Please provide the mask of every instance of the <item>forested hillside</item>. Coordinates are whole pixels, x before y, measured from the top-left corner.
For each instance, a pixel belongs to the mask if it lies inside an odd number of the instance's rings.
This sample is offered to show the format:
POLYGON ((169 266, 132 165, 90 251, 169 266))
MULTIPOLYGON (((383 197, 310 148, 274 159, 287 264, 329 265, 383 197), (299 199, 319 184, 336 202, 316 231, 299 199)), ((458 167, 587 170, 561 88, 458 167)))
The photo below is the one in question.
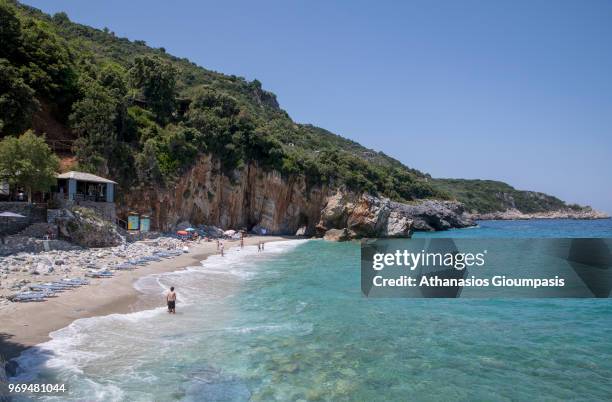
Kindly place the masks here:
POLYGON ((441 191, 447 192, 457 199, 461 200, 468 211, 483 213, 516 209, 526 214, 539 212, 559 210, 567 208, 579 210, 583 207, 576 205, 568 205, 558 198, 539 192, 517 190, 511 186, 503 182, 488 180, 444 179, 434 179, 432 184, 441 191))
MULTIPOLYGON (((499 182, 433 181, 429 176, 381 153, 317 127, 295 123, 279 105, 274 94, 263 89, 260 82, 206 70, 185 59, 167 54, 163 48, 153 49, 143 41, 133 41, 118 37, 108 29, 100 30, 72 22, 64 12, 49 16, 36 9, 8 0, 0 0, 0 136, 19 135, 31 127, 64 156, 75 156, 79 169, 115 178, 123 187, 170 186, 204 154, 211 154, 221 161, 221 170, 230 177, 235 169, 254 161, 263 169, 280 171, 284 176, 304 175, 310 184, 343 185, 354 191, 380 194, 401 202, 427 198, 446 199, 455 197, 472 209, 487 211, 506 206, 491 197, 499 182)), ((564 204, 556 198, 542 203, 512 189, 517 205, 528 209, 553 208, 564 204)))
POLYGON ((164 49, 151 49, 142 41, 132 41, 117 37, 107 29, 99 30, 71 22, 64 12, 49 16, 35 9, 15 3, 3 2, 0 11, 3 21, 1 58, 3 103, 2 114, 2 135, 19 134, 31 126, 45 132, 50 139, 76 140, 72 148, 78 159, 80 169, 119 178, 123 185, 151 184, 167 185, 188 168, 200 154, 211 153, 220 159, 226 172, 254 160, 262 167, 277 170, 285 174, 305 174, 312 183, 344 184, 351 189, 383 194, 399 201, 430 197, 447 198, 423 180, 425 175, 381 154, 367 149, 356 143, 313 126, 296 124, 278 105, 275 95, 262 89, 261 83, 206 70, 188 61, 166 54, 164 49))

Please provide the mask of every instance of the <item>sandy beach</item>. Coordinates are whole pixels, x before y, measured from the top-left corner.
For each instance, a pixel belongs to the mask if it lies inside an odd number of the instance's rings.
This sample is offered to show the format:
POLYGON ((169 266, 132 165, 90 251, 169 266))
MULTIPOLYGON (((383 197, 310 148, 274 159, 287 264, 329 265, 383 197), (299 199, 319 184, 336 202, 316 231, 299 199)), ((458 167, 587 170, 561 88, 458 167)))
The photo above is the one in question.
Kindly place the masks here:
MULTIPOLYGON (((163 299, 157 300, 146 298, 133 286, 136 280, 148 275, 174 271, 190 266, 198 265, 209 256, 217 253, 216 241, 190 245, 190 252, 171 259, 153 262, 136 270, 121 272, 111 278, 99 279, 92 279, 89 285, 61 293, 56 297, 43 302, 23 303, 12 303, 0 309, 0 356, 7 360, 16 357, 24 350, 35 345, 49 340, 49 333, 69 325, 72 321, 81 318, 119 313, 133 312, 164 305, 163 299)), ((255 245, 259 242, 267 242, 287 240, 287 237, 270 236, 252 236, 245 239, 245 245, 255 245)), ((239 240, 228 241, 224 241, 226 249, 240 245, 239 240)))

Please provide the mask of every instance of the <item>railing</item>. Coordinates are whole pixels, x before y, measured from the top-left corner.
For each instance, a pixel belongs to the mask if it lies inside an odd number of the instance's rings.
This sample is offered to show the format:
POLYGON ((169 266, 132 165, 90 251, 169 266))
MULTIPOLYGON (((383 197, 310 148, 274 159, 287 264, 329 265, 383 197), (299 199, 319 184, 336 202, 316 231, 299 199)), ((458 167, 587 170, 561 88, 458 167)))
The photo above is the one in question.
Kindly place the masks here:
POLYGON ((71 152, 73 146, 74 140, 65 140, 47 139, 46 141, 50 148, 55 152, 71 152))
POLYGON ((97 195, 90 195, 78 193, 76 194, 75 195, 75 201, 81 201, 102 202, 106 202, 106 198, 105 196, 97 195))

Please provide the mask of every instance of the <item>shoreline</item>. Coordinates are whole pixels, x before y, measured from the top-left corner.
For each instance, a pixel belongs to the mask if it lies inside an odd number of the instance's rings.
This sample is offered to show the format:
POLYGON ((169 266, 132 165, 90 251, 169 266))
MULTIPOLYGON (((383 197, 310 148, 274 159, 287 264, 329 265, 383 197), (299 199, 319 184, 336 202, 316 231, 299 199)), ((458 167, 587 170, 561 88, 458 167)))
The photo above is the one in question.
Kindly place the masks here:
MULTIPOLYGON (((114 314, 122 314, 136 312, 163 306, 163 300, 156 301, 152 298, 145 298, 143 293, 134 287, 134 283, 140 278, 151 275, 182 270, 190 266, 198 265, 211 255, 218 254, 215 241, 190 245, 190 252, 170 259, 152 262, 135 270, 122 272, 111 278, 91 280, 90 284, 60 294, 43 302, 13 303, 0 310, 0 321, 3 325, 0 329, 0 355, 6 362, 18 356, 27 349, 50 340, 49 334, 67 326, 77 319, 114 314)), ((245 246, 278 241, 295 239, 295 236, 250 236, 244 239, 245 246)), ((240 245, 240 240, 224 240, 226 250, 240 245)))
POLYGON ((587 211, 568 211, 564 210, 560 211, 554 211, 535 213, 523 213, 517 210, 507 210, 505 211, 500 211, 487 213, 467 214, 469 218, 475 221, 490 220, 553 220, 557 219, 572 220, 599 220, 612 219, 609 215, 605 213, 593 210, 587 211))

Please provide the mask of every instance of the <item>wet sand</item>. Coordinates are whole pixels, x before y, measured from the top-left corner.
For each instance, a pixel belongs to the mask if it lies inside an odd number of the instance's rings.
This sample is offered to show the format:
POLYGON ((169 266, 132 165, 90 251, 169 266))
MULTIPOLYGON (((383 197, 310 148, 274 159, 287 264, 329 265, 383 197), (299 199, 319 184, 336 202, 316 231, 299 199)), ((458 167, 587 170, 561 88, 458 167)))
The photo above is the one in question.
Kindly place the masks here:
MULTIPOLYGON (((0 309, 0 356, 7 360, 16 357, 27 348, 49 340, 49 333, 65 327, 76 319, 118 313, 128 313, 165 305, 163 298, 157 301, 145 297, 133 287, 135 280, 148 275, 174 271, 199 264, 210 255, 218 254, 215 241, 190 245, 190 252, 174 258, 151 263, 131 271, 119 272, 112 278, 100 279, 91 279, 89 285, 64 292, 43 302, 15 303, 0 309)), ((290 237, 262 236, 252 236, 245 239, 245 245, 256 245, 259 241, 266 242, 288 240, 290 237)), ((224 241, 226 250, 232 247, 239 246, 240 242, 236 241, 224 241)))

